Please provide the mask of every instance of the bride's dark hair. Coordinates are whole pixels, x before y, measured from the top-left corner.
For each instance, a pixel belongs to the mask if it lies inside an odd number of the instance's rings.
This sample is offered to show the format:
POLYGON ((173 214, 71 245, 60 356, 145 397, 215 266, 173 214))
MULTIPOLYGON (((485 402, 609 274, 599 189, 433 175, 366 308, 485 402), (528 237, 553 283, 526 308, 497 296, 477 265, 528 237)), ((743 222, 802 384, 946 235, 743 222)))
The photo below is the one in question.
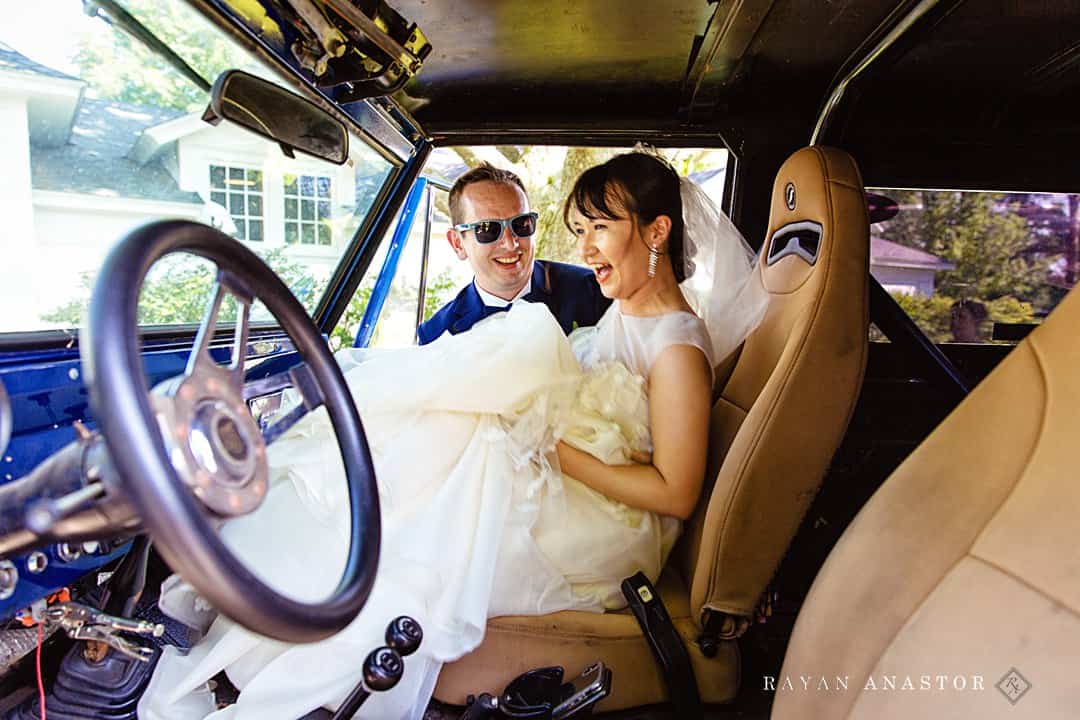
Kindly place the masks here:
POLYGON ((684 226, 679 176, 672 166, 661 157, 647 152, 632 152, 616 156, 604 163, 588 169, 580 175, 563 205, 563 222, 570 228, 569 214, 572 207, 588 218, 626 219, 615 210, 620 207, 642 226, 651 223, 659 216, 665 215, 672 219, 667 248, 676 279, 680 284, 686 277, 684 254, 684 226))

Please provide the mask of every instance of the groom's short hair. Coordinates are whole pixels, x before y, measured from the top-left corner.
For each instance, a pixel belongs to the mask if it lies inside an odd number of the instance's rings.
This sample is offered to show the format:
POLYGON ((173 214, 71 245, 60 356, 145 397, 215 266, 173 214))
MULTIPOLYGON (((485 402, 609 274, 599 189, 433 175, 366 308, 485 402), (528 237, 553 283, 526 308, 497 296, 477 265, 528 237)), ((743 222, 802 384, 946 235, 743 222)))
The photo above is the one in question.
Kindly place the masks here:
POLYGON ((450 190, 448 201, 452 224, 456 225, 462 222, 461 211, 461 196, 468 185, 485 181, 517 186, 527 198, 527 192, 519 176, 511 171, 495 167, 485 160, 477 166, 469 170, 457 179, 450 190))

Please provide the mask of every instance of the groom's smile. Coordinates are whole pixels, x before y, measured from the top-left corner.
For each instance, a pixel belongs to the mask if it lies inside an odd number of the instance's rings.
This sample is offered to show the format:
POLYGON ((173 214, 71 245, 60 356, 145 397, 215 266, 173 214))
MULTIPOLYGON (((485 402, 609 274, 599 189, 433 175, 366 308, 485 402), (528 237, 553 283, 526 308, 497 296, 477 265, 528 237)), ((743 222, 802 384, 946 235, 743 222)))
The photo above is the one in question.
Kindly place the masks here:
MULTIPOLYGON (((532 236, 520 237, 506 222, 497 240, 479 243, 474 230, 450 231, 449 240, 459 258, 468 260, 473 270, 477 286, 490 294, 509 302, 517 296, 530 281, 533 268, 533 251, 532 236)), ((461 217, 455 219, 455 224, 467 224, 487 220, 508 220, 529 212, 529 204, 524 192, 513 184, 484 181, 468 184, 461 195, 461 217)))
POLYGON ((511 255, 493 258, 493 261, 501 265, 508 266, 512 266, 518 264, 523 255, 520 251, 511 255))

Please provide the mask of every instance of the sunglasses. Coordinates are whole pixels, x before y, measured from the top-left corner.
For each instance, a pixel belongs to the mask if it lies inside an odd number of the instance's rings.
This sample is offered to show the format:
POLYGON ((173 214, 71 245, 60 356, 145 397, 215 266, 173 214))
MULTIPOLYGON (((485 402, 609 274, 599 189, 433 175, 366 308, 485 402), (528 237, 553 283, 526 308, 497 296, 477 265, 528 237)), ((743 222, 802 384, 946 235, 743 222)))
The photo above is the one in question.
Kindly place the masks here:
POLYGON ((530 212, 506 219, 491 219, 455 225, 454 229, 459 232, 470 230, 474 231, 477 242, 483 244, 489 244, 499 240, 508 224, 514 237, 523 238, 531 237, 535 233, 537 226, 538 213, 530 212))

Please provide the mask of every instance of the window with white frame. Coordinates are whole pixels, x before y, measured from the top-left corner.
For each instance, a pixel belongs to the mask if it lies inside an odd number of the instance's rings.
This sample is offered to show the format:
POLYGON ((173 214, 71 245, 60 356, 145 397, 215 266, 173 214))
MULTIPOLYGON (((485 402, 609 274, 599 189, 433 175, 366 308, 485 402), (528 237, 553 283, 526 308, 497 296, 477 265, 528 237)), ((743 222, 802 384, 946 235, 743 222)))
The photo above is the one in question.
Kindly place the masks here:
POLYGON ((322 175, 284 174, 284 208, 285 244, 317 245, 332 246, 331 204, 332 192, 331 178, 322 175))
POLYGON ((239 239, 260 243, 264 238, 264 209, 263 172, 258 169, 226 165, 210 165, 210 181, 211 201, 226 208, 234 224, 234 228, 223 228, 239 239))

